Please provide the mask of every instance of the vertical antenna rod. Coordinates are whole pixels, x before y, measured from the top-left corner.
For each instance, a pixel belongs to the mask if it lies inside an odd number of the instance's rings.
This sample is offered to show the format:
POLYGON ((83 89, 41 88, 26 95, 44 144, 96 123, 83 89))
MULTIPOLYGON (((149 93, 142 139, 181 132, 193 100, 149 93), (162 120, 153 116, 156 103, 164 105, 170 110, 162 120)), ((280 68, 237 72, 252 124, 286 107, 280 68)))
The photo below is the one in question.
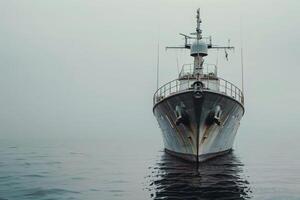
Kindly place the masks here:
POLYGON ((159 59, 160 61, 159 56, 159 50, 160 44, 159 46, 159 41, 158 39, 157 48, 157 70, 156 68, 157 72, 157 78, 156 76, 157 80, 157 91, 159 87, 159 59))
POLYGON ((241 51, 241 77, 242 75, 241 79, 242 77, 241 83, 242 81, 242 103, 244 103, 244 67, 243 52, 243 37, 242 22, 242 16, 240 13, 240 35, 241 51))
POLYGON ((178 75, 178 77, 180 73, 179 64, 178 57, 178 53, 176 51, 176 62, 178 75))
POLYGON ((242 91, 244 95, 244 69, 243 54, 243 47, 241 47, 241 66, 242 80, 242 91))

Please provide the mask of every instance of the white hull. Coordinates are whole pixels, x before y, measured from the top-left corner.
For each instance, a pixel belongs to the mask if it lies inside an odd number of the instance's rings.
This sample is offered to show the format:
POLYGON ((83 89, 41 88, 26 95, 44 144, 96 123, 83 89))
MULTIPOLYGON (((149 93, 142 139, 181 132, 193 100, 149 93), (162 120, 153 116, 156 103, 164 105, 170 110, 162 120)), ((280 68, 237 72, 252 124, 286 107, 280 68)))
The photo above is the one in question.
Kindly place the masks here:
POLYGON ((195 98, 195 93, 192 91, 186 91, 169 96, 155 105, 153 110, 159 125, 162 131, 164 145, 167 152, 191 161, 203 161, 226 152, 232 149, 234 141, 244 110, 242 104, 235 100, 235 99, 223 94, 207 90, 203 90, 200 98, 195 98), (219 117, 216 119, 216 114, 219 117))

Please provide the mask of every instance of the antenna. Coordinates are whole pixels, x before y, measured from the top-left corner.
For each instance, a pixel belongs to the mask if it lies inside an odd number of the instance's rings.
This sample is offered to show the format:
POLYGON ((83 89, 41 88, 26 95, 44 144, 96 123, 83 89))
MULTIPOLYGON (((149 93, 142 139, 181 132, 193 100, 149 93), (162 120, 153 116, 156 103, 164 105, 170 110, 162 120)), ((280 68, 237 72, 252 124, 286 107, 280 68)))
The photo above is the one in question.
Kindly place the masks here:
POLYGON ((242 16, 240 13, 240 36, 241 52, 241 75, 242 81, 241 79, 242 83, 242 92, 244 96, 244 68, 243 53, 243 38, 242 23, 242 16))
POLYGON ((178 75, 178 77, 180 73, 179 68, 178 54, 178 52, 176 52, 176 62, 178 75))
POLYGON ((158 38, 157 49, 157 70, 156 68, 157 72, 157 78, 156 76, 157 80, 157 89, 158 91, 159 83, 159 60, 160 62, 159 55, 159 51, 160 53, 159 49, 160 45, 159 44, 159 40, 158 38))
POLYGON ((242 80, 242 92, 244 95, 244 69, 243 54, 243 47, 241 47, 241 66, 242 80))

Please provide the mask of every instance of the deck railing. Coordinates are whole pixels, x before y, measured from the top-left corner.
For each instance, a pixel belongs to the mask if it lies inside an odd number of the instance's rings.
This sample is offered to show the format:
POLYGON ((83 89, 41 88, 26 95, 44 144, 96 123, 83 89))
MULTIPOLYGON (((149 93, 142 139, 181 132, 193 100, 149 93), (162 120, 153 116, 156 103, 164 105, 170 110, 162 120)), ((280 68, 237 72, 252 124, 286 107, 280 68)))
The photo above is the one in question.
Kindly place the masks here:
MULTIPOLYGON (((208 78, 209 76, 205 76, 208 77, 200 80, 204 85, 203 90, 206 90, 215 92, 223 94, 228 96, 236 100, 242 104, 244 104, 244 97, 242 91, 236 86, 230 82, 223 79, 219 77, 213 81, 208 78)), ((184 80, 180 79, 176 79, 165 84, 158 89, 155 93, 153 97, 153 103, 154 105, 162 100, 167 97, 177 93, 186 91, 191 90, 193 90, 192 84, 197 80, 194 78, 189 78, 189 76, 184 80)))

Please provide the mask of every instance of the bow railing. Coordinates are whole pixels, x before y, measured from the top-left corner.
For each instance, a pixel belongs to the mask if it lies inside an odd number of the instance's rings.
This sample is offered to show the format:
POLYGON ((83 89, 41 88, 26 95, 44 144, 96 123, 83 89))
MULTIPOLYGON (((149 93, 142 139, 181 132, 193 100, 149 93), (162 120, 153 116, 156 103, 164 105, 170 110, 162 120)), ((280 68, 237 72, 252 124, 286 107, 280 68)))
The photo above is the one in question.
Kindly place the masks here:
MULTIPOLYGON (((236 100, 242 104, 244 104, 244 97, 242 91, 236 86, 230 82, 223 79, 219 77, 218 77, 213 80, 208 78, 204 78, 200 80, 203 84, 203 90, 211 91, 226 95, 236 100)), ((166 98, 177 93, 184 92, 188 91, 193 89, 192 84, 197 80, 194 78, 188 78, 191 76, 187 76, 187 79, 176 79, 169 82, 160 87, 154 94, 153 99, 153 103, 154 105, 166 98)))

